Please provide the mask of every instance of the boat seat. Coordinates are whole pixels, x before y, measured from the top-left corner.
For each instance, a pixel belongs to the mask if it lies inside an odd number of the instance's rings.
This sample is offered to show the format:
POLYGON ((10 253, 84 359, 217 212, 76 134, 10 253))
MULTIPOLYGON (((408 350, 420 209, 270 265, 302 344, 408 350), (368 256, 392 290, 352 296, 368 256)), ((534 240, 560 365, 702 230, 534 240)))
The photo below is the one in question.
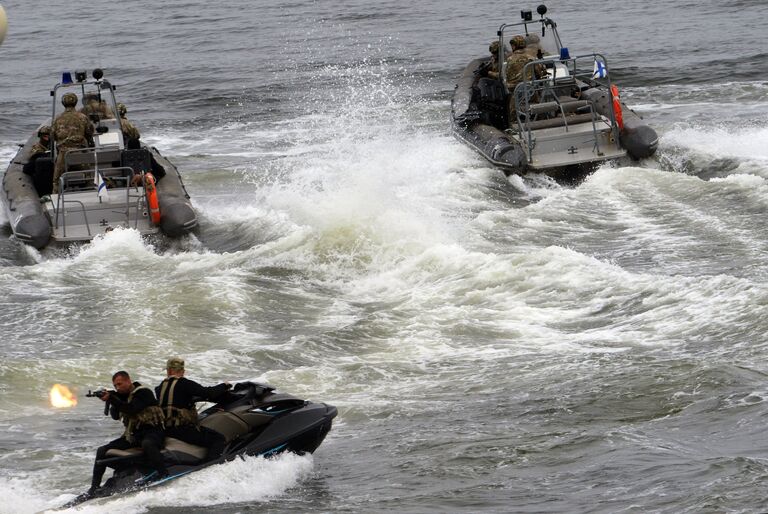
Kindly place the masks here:
POLYGON ((477 87, 479 93, 479 97, 482 104, 500 105, 505 106, 506 104, 505 100, 506 100, 505 94, 501 81, 488 78, 482 78, 478 80, 477 87))
POLYGON ((92 175, 88 175, 85 173, 76 173, 68 172, 68 174, 62 176, 64 183, 64 191, 79 191, 93 189, 94 185, 92 175))
POLYGON ((98 158, 98 163, 99 167, 113 167, 115 162, 119 167, 120 159, 120 150, 115 148, 100 150, 96 150, 92 149, 72 150, 65 155, 66 169, 70 170, 72 166, 85 166, 88 168, 94 168, 98 158))
MULTIPOLYGON (((180 440, 173 438, 166 437, 164 442, 163 455, 172 459, 180 463, 192 463, 204 459, 207 453, 206 448, 190 444, 180 440)), ((124 450, 116 449, 111 449, 106 452, 106 457, 137 457, 143 454, 143 450, 139 447, 124 450)))
MULTIPOLYGON (((566 122, 569 126, 583 123, 592 122, 592 114, 575 114, 577 115, 568 116, 564 118, 561 116, 555 118, 535 121, 531 121, 530 123, 523 123, 523 130, 534 130, 565 126, 566 122)), ((601 118, 598 116, 595 120, 600 123, 601 118)))
POLYGON ((145 148, 141 148, 137 149, 132 149, 124 150, 121 155, 121 166, 125 167, 129 167, 136 173, 143 171, 147 172, 152 170, 152 159, 149 150, 145 148))
POLYGON ((143 454, 143 450, 139 447, 131 448, 125 450, 115 449, 110 449, 104 454, 108 457, 122 457, 137 456, 143 454))
POLYGON ((35 160, 34 164, 35 170, 34 168, 33 182, 39 196, 51 194, 53 181, 54 168, 54 164, 50 156, 46 155, 35 160))
POLYGON ((192 463, 205 459, 207 452, 207 448, 187 443, 178 439, 165 437, 163 455, 171 458, 179 463, 192 463))
MULTIPOLYGON (((210 415, 201 420, 200 425, 216 431, 223 435, 228 442, 249 431, 250 427, 245 421, 233 413, 224 411, 226 412, 218 412, 210 415)), ((248 405, 246 408, 250 408, 248 405)))
POLYGON ((590 106, 591 102, 584 100, 571 99, 568 101, 557 102, 553 101, 536 104, 532 104, 529 111, 533 114, 539 114, 547 112, 555 112, 559 113, 561 106, 565 113, 571 113, 576 111, 579 109, 590 106))

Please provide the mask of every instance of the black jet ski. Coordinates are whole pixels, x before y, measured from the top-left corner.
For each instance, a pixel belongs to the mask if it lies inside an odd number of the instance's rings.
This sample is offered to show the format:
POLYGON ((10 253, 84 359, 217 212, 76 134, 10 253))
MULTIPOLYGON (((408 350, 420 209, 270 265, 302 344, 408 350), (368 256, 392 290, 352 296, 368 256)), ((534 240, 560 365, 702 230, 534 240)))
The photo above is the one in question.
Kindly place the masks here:
POLYGON ((172 438, 166 438, 163 454, 169 475, 161 479, 147 463, 140 448, 125 450, 109 450, 103 463, 114 470, 114 475, 92 494, 85 493, 78 496, 63 507, 68 508, 90 500, 155 487, 212 465, 222 463, 240 456, 270 456, 287 451, 299 454, 312 453, 318 448, 331 428, 333 419, 337 414, 336 407, 322 403, 314 403, 286 394, 277 392, 272 386, 251 382, 243 382, 235 385, 224 400, 198 414, 201 425, 224 435, 227 445, 221 457, 205 461, 207 449, 172 438))

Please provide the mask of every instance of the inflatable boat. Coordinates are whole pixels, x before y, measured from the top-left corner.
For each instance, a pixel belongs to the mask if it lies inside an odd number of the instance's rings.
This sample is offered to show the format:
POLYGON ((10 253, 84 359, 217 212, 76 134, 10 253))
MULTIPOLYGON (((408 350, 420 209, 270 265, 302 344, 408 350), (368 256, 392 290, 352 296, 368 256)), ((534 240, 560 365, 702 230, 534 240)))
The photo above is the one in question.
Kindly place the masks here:
POLYGON ((627 156, 636 160, 653 156, 658 144, 658 135, 641 117, 622 102, 616 85, 611 82, 607 58, 598 52, 572 56, 567 48, 562 45, 555 21, 545 16, 547 8, 541 4, 537 10, 540 18, 535 20, 530 10, 521 11, 522 22, 501 25, 497 33, 498 45, 494 41, 489 49, 493 54, 470 62, 458 80, 452 100, 452 128, 454 135, 507 174, 521 174, 535 172, 558 176, 592 170, 602 163, 627 156), (524 52, 529 56, 517 83, 507 82, 507 67, 512 51, 513 38, 524 38, 525 49, 517 47, 517 53, 524 52))
POLYGON ((103 77, 103 72, 97 68, 89 80, 85 72, 64 73, 62 79, 51 92, 53 106, 50 127, 63 110, 61 99, 66 93, 75 93, 80 103, 86 98, 94 99, 101 106, 99 112, 87 114, 93 126, 93 134, 87 147, 60 151, 54 137, 44 153, 34 147, 44 125, 40 126, 20 148, 6 170, 2 180, 2 193, 13 234, 19 241, 40 249, 52 242, 64 243, 90 240, 98 235, 118 227, 133 228, 144 234, 162 233, 170 237, 179 237, 198 227, 198 220, 178 169, 156 149, 138 140, 131 140, 124 133, 114 93, 115 87, 103 77), (52 193, 57 159, 62 159, 62 172, 58 178, 58 194, 52 193))

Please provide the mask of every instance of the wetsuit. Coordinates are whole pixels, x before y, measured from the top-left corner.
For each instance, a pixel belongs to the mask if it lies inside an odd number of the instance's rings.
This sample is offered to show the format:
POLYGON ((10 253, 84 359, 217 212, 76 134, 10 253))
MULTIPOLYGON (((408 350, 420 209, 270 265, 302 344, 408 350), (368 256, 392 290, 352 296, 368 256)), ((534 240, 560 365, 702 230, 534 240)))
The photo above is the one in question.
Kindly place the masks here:
POLYGON ((208 448, 206 460, 217 458, 222 454, 226 443, 224 436, 218 432, 199 425, 195 406, 195 402, 204 400, 215 401, 224 396, 230 387, 227 383, 209 387, 205 387, 187 378, 170 376, 155 388, 160 408, 164 411, 166 428, 165 435, 191 444, 208 448))
POLYGON ((94 465, 91 489, 95 489, 99 487, 107 466, 99 463, 100 459, 105 459, 107 451, 111 449, 126 450, 130 448, 141 447, 148 462, 162 476, 167 475, 161 452, 164 437, 161 418, 161 413, 157 412, 157 401, 150 388, 141 386, 140 382, 133 382, 134 390, 128 395, 124 395, 114 392, 110 392, 110 414, 113 419, 122 419, 127 428, 124 435, 98 448, 94 465))

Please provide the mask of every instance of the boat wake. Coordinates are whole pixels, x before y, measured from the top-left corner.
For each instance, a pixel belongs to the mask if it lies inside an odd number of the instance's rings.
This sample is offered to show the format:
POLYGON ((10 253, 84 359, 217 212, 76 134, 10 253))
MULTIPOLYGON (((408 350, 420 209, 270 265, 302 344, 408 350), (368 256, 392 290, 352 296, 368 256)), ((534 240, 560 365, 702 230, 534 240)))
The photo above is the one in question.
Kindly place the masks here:
POLYGON ((768 137, 768 125, 758 125, 731 127, 720 125, 709 126, 700 124, 679 124, 665 134, 659 159, 661 163, 672 170, 697 175, 703 179, 720 178, 734 174, 752 174, 768 178, 768 147, 764 144, 768 137))
MULTIPOLYGON (((210 507, 223 504, 254 503, 266 503, 285 494, 287 490, 298 485, 312 475, 313 459, 311 455, 299 456, 289 452, 272 458, 247 457, 211 467, 179 479, 168 485, 115 498, 106 498, 59 512, 98 513, 107 511, 120 514, 132 514, 146 512, 151 509, 162 507, 182 508, 187 507, 210 507)), ((24 514, 56 509, 62 504, 74 498, 74 494, 62 493, 54 497, 47 497, 39 491, 41 480, 28 478, 0 478, 0 494, 5 499, 0 506, 0 514, 24 514)))

